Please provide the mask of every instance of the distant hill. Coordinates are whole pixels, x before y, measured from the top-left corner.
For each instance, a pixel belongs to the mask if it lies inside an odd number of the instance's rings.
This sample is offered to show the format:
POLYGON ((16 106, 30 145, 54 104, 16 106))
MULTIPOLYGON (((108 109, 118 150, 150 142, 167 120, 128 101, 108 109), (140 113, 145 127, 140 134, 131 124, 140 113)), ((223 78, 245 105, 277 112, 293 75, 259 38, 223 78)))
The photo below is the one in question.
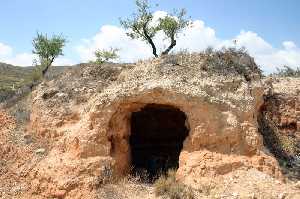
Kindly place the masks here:
POLYGON ((13 85, 13 84, 17 87, 19 86, 17 85, 22 85, 23 81, 30 76, 33 70, 33 67, 22 67, 10 65, 11 64, 0 63, 0 88, 5 88, 14 86, 13 85))
MULTIPOLYGON (((8 99, 9 98, 15 94, 16 90, 30 84, 32 78, 31 78, 34 71, 34 67, 30 66, 26 67, 15 66, 10 64, 2 63, 0 61, 0 103, 4 100, 8 99)), ((73 66, 54 66, 50 68, 50 69, 47 76, 47 79, 51 79, 56 77, 59 75, 65 70, 72 67, 73 66)))

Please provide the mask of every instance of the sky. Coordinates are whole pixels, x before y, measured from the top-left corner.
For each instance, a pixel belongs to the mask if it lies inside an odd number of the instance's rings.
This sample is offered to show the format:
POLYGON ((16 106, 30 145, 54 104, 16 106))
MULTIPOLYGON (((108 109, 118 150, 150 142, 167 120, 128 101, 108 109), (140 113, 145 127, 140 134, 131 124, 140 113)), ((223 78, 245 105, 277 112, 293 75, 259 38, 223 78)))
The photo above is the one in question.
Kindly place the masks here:
MULTIPOLYGON (((66 37, 68 42, 64 50, 64 55, 56 60, 55 65, 70 65, 95 59, 93 52, 97 49, 107 49, 111 47, 120 48, 120 62, 131 62, 141 59, 152 57, 150 47, 142 41, 132 40, 126 36, 126 30, 120 27, 119 18, 125 18, 131 15, 135 10, 134 0, 25 0, 0 0, 0 61, 16 65, 25 66, 31 65, 34 57, 32 53, 32 40, 36 35, 37 31, 50 35, 62 33, 66 37)), ((193 23, 179 35, 177 45, 174 51, 186 49, 192 52, 199 52, 210 46, 216 48, 226 47, 234 45, 232 40, 237 40, 237 47, 243 46, 247 48, 249 53, 262 68, 267 73, 273 72, 276 68, 285 65, 296 67, 300 66, 300 1, 296 0, 214 0, 152 0, 150 4, 159 6, 154 6, 155 17, 158 18, 172 12, 174 8, 185 8, 193 23)), ((162 34, 158 34, 155 41, 161 51, 167 44, 162 34)))

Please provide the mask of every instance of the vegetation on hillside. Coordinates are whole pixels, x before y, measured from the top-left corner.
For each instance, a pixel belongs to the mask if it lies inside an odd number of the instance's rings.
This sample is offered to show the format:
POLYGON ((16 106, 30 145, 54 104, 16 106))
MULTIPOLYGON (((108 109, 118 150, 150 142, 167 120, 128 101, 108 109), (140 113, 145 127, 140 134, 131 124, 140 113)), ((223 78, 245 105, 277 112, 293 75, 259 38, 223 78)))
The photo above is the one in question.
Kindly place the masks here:
MULTIPOLYGON (((216 74, 228 76, 237 75, 243 75, 247 81, 252 79, 252 77, 256 75, 261 76, 261 71, 247 52, 243 48, 239 49, 233 48, 224 48, 220 50, 216 50, 209 48, 200 53, 196 53, 198 56, 192 56, 192 54, 186 51, 184 51, 173 53, 163 57, 162 64, 183 65, 193 66, 201 64, 201 69, 209 74, 216 74), (197 59, 201 57, 201 61, 197 59)), ((17 67, 10 65, 0 64, 0 102, 10 97, 16 93, 19 88, 24 87, 31 87, 34 82, 38 82, 41 77, 41 73, 38 67, 17 67)), ((101 64, 118 58, 118 49, 111 48, 110 50, 99 50, 95 52, 97 64, 101 64)), ((44 78, 48 79, 52 79, 58 76, 66 67, 50 67, 49 71, 44 78)), ((95 72, 94 70, 99 70, 101 69, 93 69, 93 74, 109 76, 109 78, 116 78, 109 73, 107 74, 103 70, 95 72)), ((113 64, 108 64, 105 70, 108 70, 113 64)))
POLYGON ((24 85, 25 85, 29 82, 30 82, 32 71, 33 73, 33 67, 19 67, 3 63, 0 63, 0 102, 14 95, 16 91, 24 85))
POLYGON ((174 53, 169 54, 168 56, 164 56, 162 64, 169 64, 182 66, 185 65, 191 67, 201 65, 201 70, 205 71, 209 75, 234 76, 240 76, 244 77, 246 81, 263 77, 262 76, 262 72, 259 66, 256 65, 253 58, 249 55, 245 48, 230 48, 214 49, 210 47, 202 52, 198 53, 190 53, 186 50, 184 50, 174 53))
POLYGON ((277 71, 276 72, 272 74, 272 76, 287 77, 300 77, 300 67, 298 67, 294 69, 288 66, 283 66, 283 68, 279 69, 281 68, 277 68, 277 71))
POLYGON ((211 48, 207 48, 205 52, 204 51, 205 57, 205 63, 203 66, 203 70, 209 71, 210 73, 226 75, 231 74, 236 75, 240 75, 244 76, 247 81, 251 80, 251 77, 256 74, 260 76, 261 77, 262 76, 262 72, 260 68, 255 63, 253 59, 248 53, 245 48, 223 48, 220 50, 214 50, 211 48))
POLYGON ((96 50, 94 54, 95 54, 96 58, 96 59, 95 63, 100 64, 100 65, 106 62, 112 61, 118 58, 119 58, 118 51, 120 50, 116 48, 111 48, 108 50, 96 50))
POLYGON ((163 32, 166 37, 169 41, 169 45, 166 49, 161 52, 161 55, 165 55, 169 53, 176 45, 176 39, 178 35, 183 29, 189 25, 189 21, 185 18, 186 14, 186 10, 182 9, 178 11, 174 11, 174 13, 158 19, 157 23, 153 21, 154 17, 154 12, 151 11, 151 7, 148 0, 136 0, 137 12, 133 14, 133 18, 128 18, 124 20, 120 19, 120 24, 127 30, 128 30, 127 34, 130 38, 135 39, 140 39, 147 42, 151 46, 153 55, 158 58, 157 46, 154 42, 154 38, 159 32, 163 32))
MULTIPOLYGON (((18 93, 22 93, 22 91, 30 92, 31 87, 32 87, 37 75, 40 75, 40 73, 36 74, 36 68, 34 67, 22 67, 10 65, 11 64, 0 63, 0 103, 14 96, 18 93)), ((65 69, 70 68, 66 66, 58 66, 60 67, 55 67, 51 68, 45 77, 47 79, 51 79, 55 78, 62 73, 65 69)))

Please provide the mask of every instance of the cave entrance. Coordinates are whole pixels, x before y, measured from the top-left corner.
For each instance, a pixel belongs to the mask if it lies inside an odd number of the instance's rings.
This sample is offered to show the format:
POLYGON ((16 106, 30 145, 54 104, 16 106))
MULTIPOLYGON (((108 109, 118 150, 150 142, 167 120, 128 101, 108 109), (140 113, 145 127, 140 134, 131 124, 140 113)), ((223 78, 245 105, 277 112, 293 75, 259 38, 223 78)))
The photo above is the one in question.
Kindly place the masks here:
POLYGON ((133 112, 131 116, 131 133, 130 138, 131 154, 133 171, 135 174, 142 171, 146 171, 149 179, 153 179, 160 174, 165 172, 169 169, 173 168, 177 169, 178 167, 179 155, 183 146, 183 142, 188 134, 188 129, 186 125, 186 114, 175 107, 163 105, 151 104, 146 106, 137 112, 133 112))

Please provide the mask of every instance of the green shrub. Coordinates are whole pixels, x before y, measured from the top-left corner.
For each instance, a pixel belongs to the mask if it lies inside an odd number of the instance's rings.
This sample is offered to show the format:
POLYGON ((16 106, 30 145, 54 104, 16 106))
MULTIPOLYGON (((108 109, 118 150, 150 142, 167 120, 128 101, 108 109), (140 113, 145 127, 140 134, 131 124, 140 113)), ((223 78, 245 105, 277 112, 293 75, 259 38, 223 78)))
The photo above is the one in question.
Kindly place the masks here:
POLYGON ((118 51, 120 50, 115 48, 111 48, 108 50, 99 50, 95 51, 96 61, 97 64, 102 64, 106 62, 114 60, 118 58, 119 58, 118 51))
POLYGON ((37 82, 41 80, 42 78, 42 74, 41 70, 37 69, 33 70, 33 71, 30 77, 32 82, 37 82))
POLYGON ((171 199, 193 199, 195 198, 193 189, 177 181, 176 180, 176 176, 175 178, 176 171, 172 169, 167 172, 167 175, 162 175, 156 180, 154 184, 155 188, 155 192, 156 196, 163 196, 167 197, 171 199))

